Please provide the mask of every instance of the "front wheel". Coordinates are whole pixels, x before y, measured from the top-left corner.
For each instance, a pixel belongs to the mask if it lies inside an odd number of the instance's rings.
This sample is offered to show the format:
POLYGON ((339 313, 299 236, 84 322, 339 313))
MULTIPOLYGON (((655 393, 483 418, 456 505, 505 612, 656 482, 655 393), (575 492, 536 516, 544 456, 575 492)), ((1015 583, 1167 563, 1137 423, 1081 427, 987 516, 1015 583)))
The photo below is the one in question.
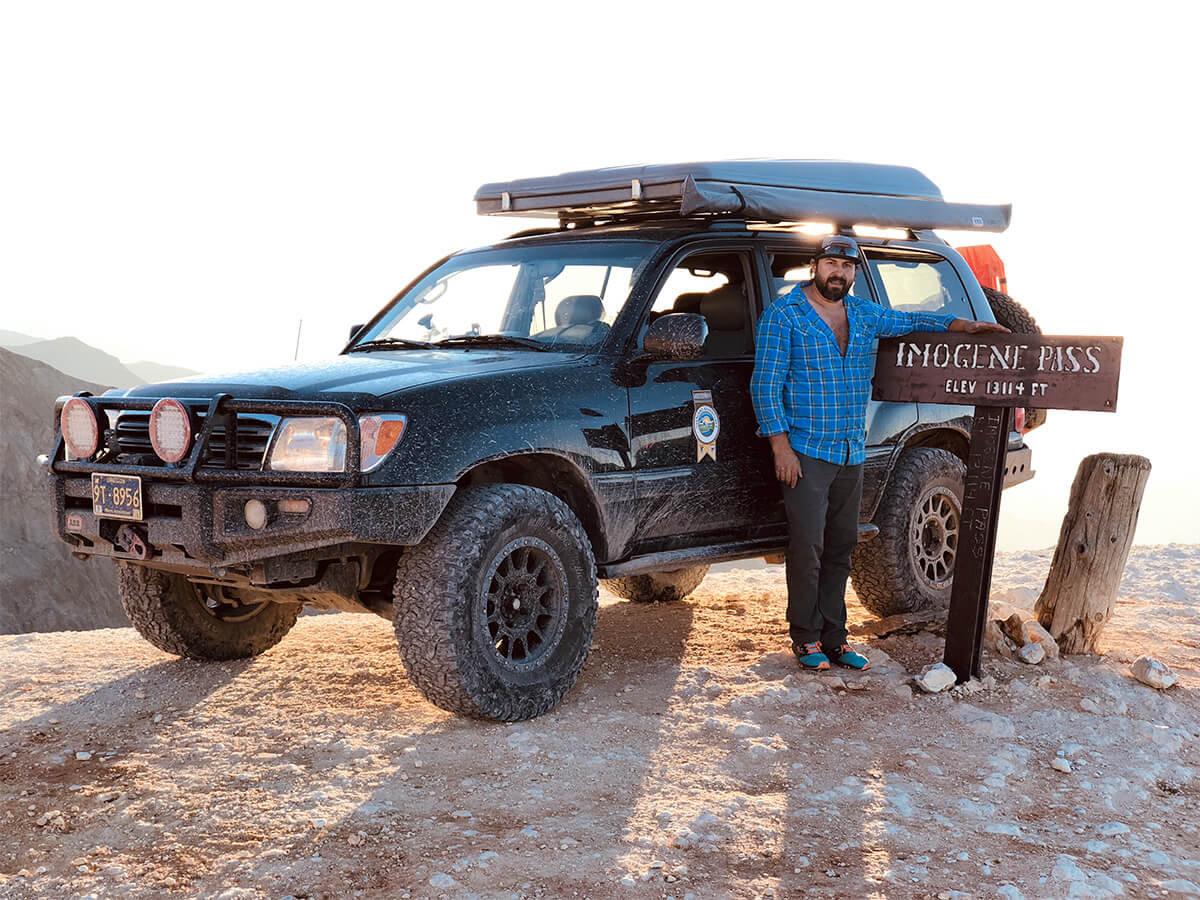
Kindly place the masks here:
POLYGON ((932 448, 916 448, 903 451, 890 478, 874 520, 880 531, 873 540, 857 545, 852 556, 851 580, 856 594, 867 609, 881 617, 899 613, 948 608, 962 525, 962 502, 965 467, 962 461, 948 451, 932 448))
POLYGON ((132 624, 145 639, 160 649, 179 656, 203 660, 230 660, 258 655, 278 643, 294 625, 300 613, 300 603, 281 604, 251 593, 215 585, 191 583, 183 575, 121 563, 118 570, 118 583, 122 604, 132 624))
POLYGON ((575 514, 561 500, 540 489, 518 485, 479 485, 460 489, 423 542, 402 556, 397 565, 393 619, 400 656, 415 686, 435 705, 461 715, 504 721, 525 720, 546 712, 558 704, 576 680, 586 660, 597 620, 597 578, 590 542, 575 514))

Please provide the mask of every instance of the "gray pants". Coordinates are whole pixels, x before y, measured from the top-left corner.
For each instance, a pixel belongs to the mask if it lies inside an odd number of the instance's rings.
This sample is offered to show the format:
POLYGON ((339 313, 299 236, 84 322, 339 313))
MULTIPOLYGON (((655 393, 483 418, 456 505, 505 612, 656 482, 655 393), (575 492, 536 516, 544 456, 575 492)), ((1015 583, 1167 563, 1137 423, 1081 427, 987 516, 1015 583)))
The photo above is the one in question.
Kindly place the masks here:
POLYGON ((789 524, 789 542, 786 558, 786 578, 788 590, 787 618, 792 642, 798 644, 820 641, 827 649, 835 649, 847 639, 845 595, 852 551, 856 545, 859 510, 862 488, 862 465, 842 466, 798 454, 803 475, 793 489, 783 485, 784 502, 789 524))

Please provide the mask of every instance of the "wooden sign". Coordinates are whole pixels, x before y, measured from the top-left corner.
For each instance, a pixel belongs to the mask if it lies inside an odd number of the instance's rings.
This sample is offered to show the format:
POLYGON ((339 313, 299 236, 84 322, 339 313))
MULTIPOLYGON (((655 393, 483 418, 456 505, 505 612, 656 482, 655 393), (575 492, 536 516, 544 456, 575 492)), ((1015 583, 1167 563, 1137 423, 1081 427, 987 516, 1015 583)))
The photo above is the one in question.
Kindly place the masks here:
POLYGON ((1009 434, 1013 426, 1013 407, 1028 407, 1115 412, 1123 338, 1117 337, 1076 337, 1006 334, 977 335, 915 332, 902 337, 880 340, 876 362, 874 396, 878 400, 975 405, 964 484, 959 535, 948 617, 944 660, 962 683, 979 674, 1009 434))
POLYGON ((978 335, 916 332, 900 338, 888 338, 879 342, 873 398, 933 403, 1100 411, 1115 412, 1123 338, 1117 337, 1090 337, 1001 334, 978 335))

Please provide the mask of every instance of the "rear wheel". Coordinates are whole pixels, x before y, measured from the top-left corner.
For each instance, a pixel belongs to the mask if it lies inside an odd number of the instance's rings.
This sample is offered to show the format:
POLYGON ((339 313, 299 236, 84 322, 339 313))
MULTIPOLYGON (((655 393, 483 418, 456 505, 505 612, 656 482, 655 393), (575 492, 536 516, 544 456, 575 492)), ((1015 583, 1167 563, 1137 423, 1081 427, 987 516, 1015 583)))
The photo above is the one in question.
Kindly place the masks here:
POLYGON ((228 660, 258 655, 278 643, 295 624, 301 609, 299 604, 280 604, 255 594, 221 586, 189 582, 184 576, 139 566, 119 565, 118 582, 122 604, 131 622, 143 637, 158 648, 175 655, 204 660, 228 660))
POLYGON ((961 531, 962 501, 965 466, 960 459, 947 451, 933 448, 918 448, 902 451, 874 518, 880 533, 872 540, 858 545, 853 552, 851 578, 856 594, 866 608, 880 617, 899 613, 948 608, 961 531))
POLYGON ((701 565, 675 570, 649 573, 603 580, 604 586, 615 595, 631 601, 648 603, 678 601, 688 596, 701 584, 709 569, 709 565, 701 565))
POLYGON ((435 705, 461 715, 504 721, 523 720, 542 714, 558 704, 576 680, 586 660, 597 619, 597 584, 594 559, 588 537, 570 507, 549 493, 529 486, 488 484, 464 488, 457 493, 425 540, 398 560, 394 596, 394 625, 400 656, 415 686, 435 705))

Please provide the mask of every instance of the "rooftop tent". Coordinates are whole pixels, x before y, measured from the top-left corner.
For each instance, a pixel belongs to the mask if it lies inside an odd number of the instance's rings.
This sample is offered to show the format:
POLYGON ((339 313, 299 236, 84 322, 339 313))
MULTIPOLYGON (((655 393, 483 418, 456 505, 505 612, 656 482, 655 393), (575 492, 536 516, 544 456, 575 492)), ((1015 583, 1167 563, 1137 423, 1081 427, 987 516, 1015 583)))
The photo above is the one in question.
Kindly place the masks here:
POLYGON ((484 184, 475 194, 478 213, 486 215, 544 216, 571 219, 665 213, 686 216, 722 214, 762 222, 825 221, 841 225, 870 224, 918 229, 943 228, 1002 232, 1010 224, 1011 206, 946 203, 939 188, 919 171, 906 167, 822 160, 747 160, 621 167, 565 173, 561 175, 484 184))

